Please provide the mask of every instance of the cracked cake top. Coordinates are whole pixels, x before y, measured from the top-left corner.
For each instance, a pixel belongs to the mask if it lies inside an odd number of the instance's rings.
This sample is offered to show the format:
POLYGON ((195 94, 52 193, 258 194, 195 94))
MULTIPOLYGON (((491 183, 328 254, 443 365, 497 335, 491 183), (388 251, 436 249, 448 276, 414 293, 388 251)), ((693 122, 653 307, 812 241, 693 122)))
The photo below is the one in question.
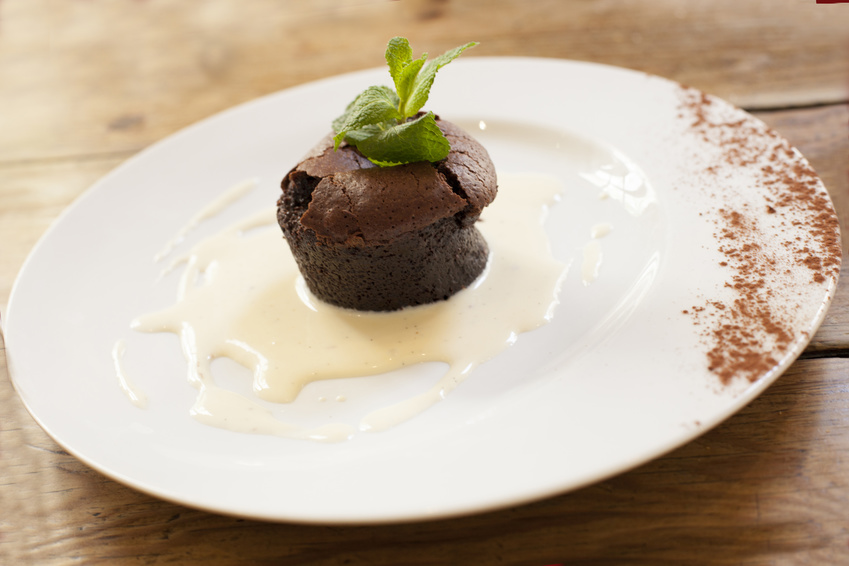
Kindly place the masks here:
POLYGON ((434 163, 424 161, 389 167, 377 167, 350 145, 342 145, 335 153, 331 136, 321 141, 283 180, 284 195, 288 194, 298 211, 302 228, 314 231, 318 240, 345 245, 371 245, 390 241, 406 233, 421 229, 445 218, 454 216, 461 225, 468 226, 475 222, 483 209, 495 198, 497 190, 495 171, 487 152, 479 143, 457 126, 437 118, 437 124, 453 148, 446 158, 434 163))

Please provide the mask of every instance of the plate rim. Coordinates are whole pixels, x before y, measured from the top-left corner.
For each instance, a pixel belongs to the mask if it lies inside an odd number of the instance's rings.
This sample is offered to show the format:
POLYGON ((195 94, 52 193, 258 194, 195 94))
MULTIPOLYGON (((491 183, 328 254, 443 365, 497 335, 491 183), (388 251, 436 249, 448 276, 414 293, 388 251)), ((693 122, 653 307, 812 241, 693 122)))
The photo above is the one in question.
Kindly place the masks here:
MULTIPOLYGON (((721 423, 759 395, 768 387, 796 360, 822 323, 833 298, 838 279, 831 280, 808 340, 800 341, 773 371, 772 375, 762 377, 737 398, 725 415, 694 433, 683 437, 674 446, 666 446, 638 461, 631 462, 618 469, 557 489, 532 494, 519 494, 472 508, 441 509, 437 514, 399 513, 393 516, 354 518, 305 517, 234 512, 201 502, 181 499, 179 495, 168 493, 159 488, 142 484, 125 475, 100 465, 61 440, 62 434, 56 432, 35 413, 26 397, 22 394, 15 376, 13 348, 8 348, 8 325, 22 275, 46 241, 52 237, 57 226, 77 209, 85 205, 90 196, 134 166, 177 139, 188 136, 212 121, 222 120, 256 106, 274 101, 283 93, 289 93, 293 96, 316 89, 320 90, 340 81, 355 80, 371 76, 384 69, 378 67, 323 78, 262 96, 223 110, 179 130, 146 147, 118 165, 90 186, 62 211, 39 239, 27 257, 15 279, 6 308, 6 316, 0 320, 0 328, 7 345, 7 364, 10 380, 28 412, 40 427, 69 453, 97 471, 119 482, 155 497, 215 513, 256 519, 317 524, 381 524, 447 518, 489 511, 531 502, 574 490, 625 472, 671 451, 701 435, 721 423)), ((508 56, 504 57, 471 57, 456 63, 471 67, 485 60, 485 64, 540 64, 567 67, 571 65, 658 79, 677 86, 675 81, 633 70, 597 63, 549 58, 508 56)))

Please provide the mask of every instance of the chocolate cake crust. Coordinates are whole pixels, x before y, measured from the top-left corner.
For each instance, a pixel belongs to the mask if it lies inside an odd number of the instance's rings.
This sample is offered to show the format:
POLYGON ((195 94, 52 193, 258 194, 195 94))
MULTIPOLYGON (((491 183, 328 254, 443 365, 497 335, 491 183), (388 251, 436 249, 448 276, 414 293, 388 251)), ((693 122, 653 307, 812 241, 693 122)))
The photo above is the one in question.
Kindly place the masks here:
POLYGON ((485 268, 488 252, 485 240, 473 225, 484 207, 494 199, 497 191, 495 170, 485 149, 461 129, 445 121, 437 120, 452 148, 447 158, 437 163, 420 162, 390 167, 377 167, 351 146, 344 144, 334 152, 330 136, 320 142, 282 181, 282 197, 278 202, 278 221, 309 288, 318 298, 335 305, 352 309, 384 311, 446 299, 475 280, 485 268))

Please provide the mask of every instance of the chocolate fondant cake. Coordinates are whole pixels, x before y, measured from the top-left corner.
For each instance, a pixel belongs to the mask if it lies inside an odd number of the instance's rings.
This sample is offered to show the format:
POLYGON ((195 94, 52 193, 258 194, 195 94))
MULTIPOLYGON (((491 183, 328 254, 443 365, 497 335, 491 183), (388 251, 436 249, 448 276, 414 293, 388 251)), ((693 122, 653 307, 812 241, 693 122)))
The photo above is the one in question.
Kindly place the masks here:
POLYGON ((495 169, 485 149, 462 129, 448 122, 436 119, 438 126, 450 143, 451 149, 447 157, 434 163, 423 161, 388 167, 377 167, 354 147, 343 143, 335 152, 330 135, 317 145, 282 181, 282 195, 278 202, 278 221, 309 289, 319 298, 334 305, 361 310, 386 311, 443 300, 469 285, 481 274, 487 262, 488 250, 486 243, 474 224, 481 212, 495 197, 497 189, 495 169))

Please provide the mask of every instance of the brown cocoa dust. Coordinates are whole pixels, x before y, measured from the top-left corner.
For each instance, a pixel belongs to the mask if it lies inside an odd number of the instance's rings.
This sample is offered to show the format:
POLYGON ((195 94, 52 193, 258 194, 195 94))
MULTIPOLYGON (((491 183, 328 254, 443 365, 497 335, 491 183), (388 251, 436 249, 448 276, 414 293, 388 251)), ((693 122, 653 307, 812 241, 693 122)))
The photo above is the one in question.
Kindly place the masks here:
POLYGON ((683 311, 700 329, 702 341, 707 346, 707 366, 724 385, 739 376, 752 382, 765 375, 793 350, 793 345, 808 337, 794 317, 798 306, 777 297, 782 283, 807 284, 833 289, 840 269, 841 247, 837 217, 819 177, 799 153, 783 138, 758 120, 695 89, 681 87, 679 117, 687 122, 687 133, 720 150, 718 159, 706 165, 698 182, 719 192, 729 190, 727 180, 747 169, 753 181, 752 195, 763 195, 762 205, 753 207, 750 199, 739 206, 724 204, 734 199, 720 199, 724 207, 705 212, 716 227, 714 235, 723 258, 718 267, 727 271, 725 301, 707 301, 683 311))

